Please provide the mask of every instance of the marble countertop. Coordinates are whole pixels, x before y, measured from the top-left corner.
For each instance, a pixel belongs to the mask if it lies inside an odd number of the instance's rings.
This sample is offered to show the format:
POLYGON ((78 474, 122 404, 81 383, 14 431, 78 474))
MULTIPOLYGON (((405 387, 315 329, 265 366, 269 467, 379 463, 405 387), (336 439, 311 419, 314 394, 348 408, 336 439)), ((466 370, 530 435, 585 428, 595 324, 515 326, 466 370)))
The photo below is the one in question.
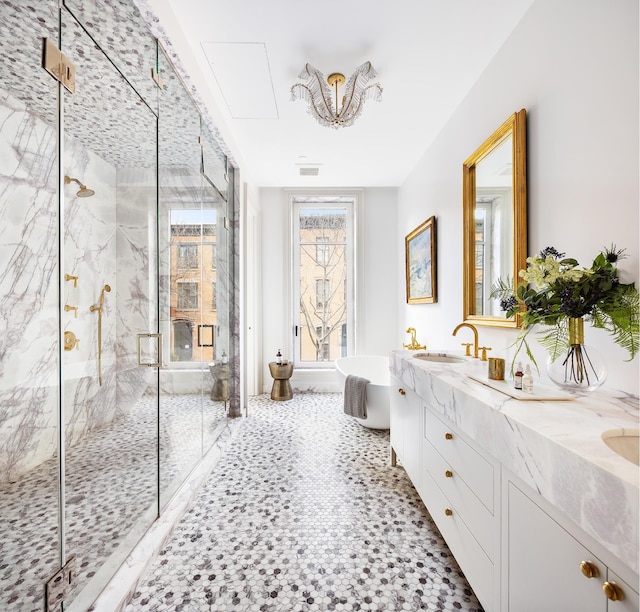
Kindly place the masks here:
POLYGON ((487 363, 473 358, 454 364, 422 361, 414 358, 415 352, 400 350, 390 353, 390 373, 427 401, 432 408, 447 418, 508 469, 517 475, 637 574, 639 570, 639 530, 640 468, 616 454, 603 442, 601 435, 605 430, 638 428, 640 416, 638 398, 625 393, 602 389, 581 394, 571 401, 519 401, 474 380, 468 376, 486 376, 487 363))

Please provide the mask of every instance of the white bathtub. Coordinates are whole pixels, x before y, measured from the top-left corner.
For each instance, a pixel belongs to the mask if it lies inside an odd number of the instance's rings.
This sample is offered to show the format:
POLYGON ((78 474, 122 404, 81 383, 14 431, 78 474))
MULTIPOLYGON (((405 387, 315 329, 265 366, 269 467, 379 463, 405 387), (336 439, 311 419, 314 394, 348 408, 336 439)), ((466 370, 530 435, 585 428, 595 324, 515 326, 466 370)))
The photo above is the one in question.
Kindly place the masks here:
POLYGON ((374 429, 390 429, 390 383, 389 360, 388 356, 364 356, 344 357, 335 361, 336 371, 340 387, 343 391, 347 375, 353 375, 368 379, 370 381, 366 389, 366 399, 367 419, 354 419, 366 427, 374 429))

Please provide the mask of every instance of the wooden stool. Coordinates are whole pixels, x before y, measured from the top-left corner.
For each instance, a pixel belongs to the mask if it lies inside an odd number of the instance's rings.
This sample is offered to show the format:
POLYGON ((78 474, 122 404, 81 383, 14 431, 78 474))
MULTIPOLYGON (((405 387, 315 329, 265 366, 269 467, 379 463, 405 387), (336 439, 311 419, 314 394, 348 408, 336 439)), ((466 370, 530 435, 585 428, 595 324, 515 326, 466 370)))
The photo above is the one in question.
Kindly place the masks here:
POLYGON ((271 399, 277 401, 289 401, 293 396, 291 386, 289 380, 291 378, 293 371, 293 364, 279 365, 274 362, 270 362, 269 366, 271 374, 274 380, 271 393, 271 399))

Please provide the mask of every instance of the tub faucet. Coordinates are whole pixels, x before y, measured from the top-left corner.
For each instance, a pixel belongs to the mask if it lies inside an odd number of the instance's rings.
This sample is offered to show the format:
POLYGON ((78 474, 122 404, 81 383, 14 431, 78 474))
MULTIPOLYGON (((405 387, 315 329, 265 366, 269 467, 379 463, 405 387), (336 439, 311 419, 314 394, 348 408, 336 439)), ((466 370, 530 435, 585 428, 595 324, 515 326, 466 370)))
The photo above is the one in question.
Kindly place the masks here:
POLYGON ((416 330, 412 327, 408 327, 406 333, 411 333, 411 342, 408 344, 403 344, 403 348, 411 350, 425 350, 427 345, 421 345, 417 342, 416 337, 416 330))

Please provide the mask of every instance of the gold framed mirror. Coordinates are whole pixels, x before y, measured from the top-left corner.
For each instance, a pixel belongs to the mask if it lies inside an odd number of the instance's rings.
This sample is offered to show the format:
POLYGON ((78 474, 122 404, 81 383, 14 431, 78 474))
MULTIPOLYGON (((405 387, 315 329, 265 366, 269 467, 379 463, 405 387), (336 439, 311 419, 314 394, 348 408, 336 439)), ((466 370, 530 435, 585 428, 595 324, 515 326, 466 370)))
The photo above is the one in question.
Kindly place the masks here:
POLYGON ((519 283, 518 271, 526 267, 527 245, 526 124, 526 112, 523 108, 508 118, 463 164, 463 321, 477 325, 504 327, 520 327, 520 317, 509 318, 501 311, 499 300, 490 298, 491 287, 499 279, 510 282, 519 283))

